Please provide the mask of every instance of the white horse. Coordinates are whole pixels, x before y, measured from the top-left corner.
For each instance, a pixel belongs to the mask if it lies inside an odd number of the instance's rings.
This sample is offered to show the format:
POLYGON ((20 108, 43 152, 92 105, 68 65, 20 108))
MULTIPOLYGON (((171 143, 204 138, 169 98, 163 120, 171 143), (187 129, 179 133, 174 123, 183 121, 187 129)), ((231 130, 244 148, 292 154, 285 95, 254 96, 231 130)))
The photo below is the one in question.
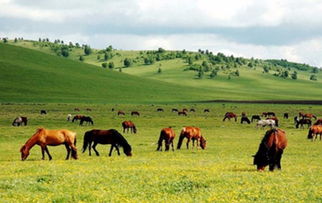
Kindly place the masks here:
POLYGON ((275 120, 269 119, 265 120, 259 120, 257 123, 257 128, 260 126, 263 128, 267 126, 270 126, 271 128, 275 127, 275 120))
POLYGON ((70 115, 69 113, 67 116, 67 121, 71 121, 72 117, 71 113, 70 115))

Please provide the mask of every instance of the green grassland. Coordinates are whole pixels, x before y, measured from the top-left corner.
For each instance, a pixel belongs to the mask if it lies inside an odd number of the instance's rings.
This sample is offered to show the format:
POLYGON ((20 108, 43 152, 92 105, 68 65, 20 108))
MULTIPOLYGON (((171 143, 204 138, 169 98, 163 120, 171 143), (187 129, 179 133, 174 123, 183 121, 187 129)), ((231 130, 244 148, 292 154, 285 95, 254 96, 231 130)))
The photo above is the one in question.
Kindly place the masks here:
POLYGON ((165 104, 161 105, 105 104, 51 104, 30 104, 0 105, 0 202, 7 202, 111 202, 210 202, 214 201, 227 202, 241 201, 246 202, 254 201, 269 202, 318 202, 322 200, 322 180, 321 169, 322 165, 321 148, 322 141, 312 142, 306 139, 308 129, 294 129, 292 117, 300 111, 314 113, 321 118, 322 112, 320 106, 239 104, 165 104), (274 111, 280 119, 280 128, 286 131, 289 142, 282 159, 282 171, 266 172, 257 172, 252 163, 252 155, 257 151, 259 143, 266 129, 256 129, 255 124, 245 125, 231 121, 222 122, 223 114, 227 111, 232 111, 238 113, 245 112, 249 115, 256 114, 265 111, 274 111), (77 145, 79 156, 79 160, 64 161, 66 153, 65 146, 49 147, 53 160, 41 160, 40 148, 36 146, 32 149, 30 155, 25 162, 20 161, 19 149, 37 128, 42 126, 51 129, 58 129, 65 128, 77 132, 77 145), (109 146, 98 145, 98 149, 101 153, 101 157, 89 156, 87 152, 82 155, 81 150, 83 136, 86 131, 94 128, 99 129, 105 129, 114 128, 121 131, 121 121, 131 119, 137 126, 138 134, 123 134, 132 146, 133 152, 133 157, 126 157, 123 153, 118 157, 115 151, 112 157, 107 157, 109 146), (207 150, 186 149, 164 152, 155 151, 160 129, 172 125, 177 135, 174 142, 177 143, 180 130, 185 125, 191 125, 200 127, 203 135, 207 140, 207 150), (73 113, 75 106, 82 110, 76 113, 92 116, 95 126, 80 126, 76 123, 70 123, 66 121, 67 113, 73 113), (21 127, 12 127, 11 122, 18 115, 28 116, 30 125, 21 127), (196 113, 188 113, 188 117, 179 117, 174 113, 170 112, 171 108, 196 108, 196 113), (128 114, 123 117, 116 116, 116 112, 112 112, 111 108, 124 111, 128 114), (141 117, 131 117, 128 113, 135 109, 141 113, 141 117), (282 112, 290 112, 291 119, 282 119, 282 112), (38 113, 42 109, 47 109, 48 115, 42 115, 38 113), (210 108, 210 113, 203 113, 203 108, 210 108), (159 107, 164 108, 165 112, 156 112, 159 107), (92 108, 92 112, 84 111, 87 107, 92 108))

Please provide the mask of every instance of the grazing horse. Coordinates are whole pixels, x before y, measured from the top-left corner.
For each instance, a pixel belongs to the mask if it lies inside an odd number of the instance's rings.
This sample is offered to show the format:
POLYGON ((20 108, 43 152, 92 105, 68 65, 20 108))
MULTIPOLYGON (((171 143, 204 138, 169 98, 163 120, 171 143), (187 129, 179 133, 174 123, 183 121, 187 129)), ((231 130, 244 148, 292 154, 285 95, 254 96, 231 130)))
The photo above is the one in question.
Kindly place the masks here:
POLYGON ((297 116, 295 120, 296 123, 295 127, 298 128, 299 128, 300 125, 302 129, 303 127, 304 129, 304 124, 307 124, 308 128, 312 125, 312 121, 311 120, 306 118, 298 119, 298 118, 297 116))
POLYGON ((178 111, 178 115, 181 116, 179 115, 187 116, 187 113, 184 111, 178 111))
POLYGON ((262 116, 266 117, 271 116, 275 116, 275 113, 273 112, 264 112, 263 111, 262 116))
POLYGON ((275 121, 275 125, 278 127, 279 126, 279 122, 278 118, 274 116, 275 117, 266 118, 266 120, 274 120, 275 121))
POLYGON ((110 144, 112 145, 110 149, 109 156, 111 156, 114 147, 116 148, 118 155, 120 155, 119 148, 119 146, 123 147, 123 149, 124 153, 128 156, 132 156, 132 152, 131 154, 132 149, 125 138, 116 130, 115 129, 105 130, 101 130, 93 129, 95 130, 87 131, 84 136, 83 149, 83 154, 86 150, 88 146, 89 150, 89 154, 91 157, 91 146, 95 152, 98 157, 99 153, 96 149, 96 145, 99 144, 110 144), (92 147, 92 142, 94 142, 93 146, 92 147))
POLYGON ((19 126, 23 124, 26 126, 28 121, 27 117, 18 117, 16 118, 15 118, 12 124, 12 126, 19 126))
POLYGON ((204 113, 209 113, 211 111, 208 109, 204 109, 204 113))
POLYGON ((299 112, 299 117, 311 119, 314 118, 316 121, 317 117, 313 114, 309 113, 305 113, 299 112))
POLYGON ((201 134, 200 128, 194 127, 190 127, 184 127, 181 131, 177 147, 177 149, 180 149, 184 138, 187 138, 187 142, 186 145, 188 150, 189 148, 189 143, 192 138, 193 146, 194 148, 194 142, 197 141, 197 150, 198 148, 198 140, 200 143, 200 147, 203 149, 207 148, 206 147, 206 141, 201 134))
POLYGON ((44 161, 45 157, 45 151, 51 161, 52 157, 49 152, 47 146, 55 146, 63 144, 65 145, 67 152, 66 160, 70 159, 69 158, 70 153, 71 151, 71 156, 75 159, 77 159, 76 137, 76 133, 65 129, 59 130, 48 130, 43 128, 39 128, 33 136, 25 143, 20 150, 21 154, 21 159, 22 161, 26 159, 29 155, 29 152, 32 147, 37 144, 41 147, 42 154, 42 158, 44 161))
POLYGON ((72 119, 71 120, 72 116, 73 115, 69 114, 67 116, 67 121, 71 121, 72 119))
POLYGON ((172 112, 178 112, 178 109, 174 108, 173 107, 172 112))
POLYGON ((172 151, 174 151, 173 141, 175 137, 175 133, 172 128, 163 128, 160 133, 160 138, 159 136, 157 151, 162 151, 162 143, 164 139, 165 145, 165 151, 168 151, 170 147, 170 143, 172 147, 172 151))
POLYGON ((140 113, 137 111, 132 111, 131 114, 131 116, 138 115, 136 116, 140 116, 140 113))
POLYGON ((135 134, 137 131, 135 124, 131 121, 123 121, 122 123, 123 131, 124 134, 126 129, 128 133, 129 131, 129 129, 132 131, 130 132, 135 134))
POLYGON ((247 116, 242 116, 241 119, 241 124, 243 124, 245 122, 249 124, 250 124, 250 121, 247 116))
POLYGON ((289 118, 289 114, 288 113, 284 113, 283 116, 284 119, 288 119, 289 118))
POLYGON ((159 108, 158 107, 157 112, 163 112, 165 111, 161 108, 159 108))
POLYGON ((47 114, 47 111, 45 110, 41 110, 40 112, 41 116, 43 114, 47 114))
POLYGON ((193 109, 190 109, 190 112, 195 112, 195 109, 191 108, 193 109))
POLYGON ((251 122, 255 121, 254 120, 258 121, 262 119, 261 118, 259 115, 252 115, 251 122))
POLYGON ((322 125, 322 119, 318 119, 314 124, 315 125, 322 125))
POLYGON ((80 111, 80 109, 78 108, 74 108, 74 111, 80 111))
POLYGON ((237 119, 237 115, 232 112, 226 112, 226 113, 223 120, 224 122, 228 117, 229 122, 231 118, 234 118, 236 123, 237 119))
POLYGON ((118 111, 117 115, 119 116, 120 115, 125 115, 125 112, 121 111, 118 111))
POLYGON ((312 139, 312 141, 316 140, 318 135, 320 136, 320 140, 321 140, 322 132, 322 126, 320 125, 315 125, 311 126, 308 133, 308 137, 306 138, 311 139, 312 139))
POLYGON ((80 120, 80 125, 84 125, 83 124, 85 121, 87 125, 88 124, 94 125, 94 123, 91 117, 87 116, 83 116, 80 120))
POLYGON ((72 120, 72 122, 76 121, 81 120, 82 117, 83 119, 84 115, 75 115, 72 120))
POLYGON ((86 111, 92 111, 92 109, 90 108, 86 108, 86 111))
POLYGON ((281 169, 281 160, 283 152, 287 145, 287 140, 286 135, 284 131, 280 129, 271 129, 266 132, 259 146, 259 148, 254 158, 253 164, 257 166, 257 170, 262 171, 264 170, 267 165, 269 165, 269 170, 272 171, 276 168, 281 169))
POLYGON ((263 128, 267 126, 270 126, 272 129, 275 125, 275 120, 267 119, 269 120, 259 120, 257 123, 256 127, 258 128, 260 126, 263 128))
POLYGON ((188 109, 184 108, 181 110, 184 112, 188 112, 188 109))

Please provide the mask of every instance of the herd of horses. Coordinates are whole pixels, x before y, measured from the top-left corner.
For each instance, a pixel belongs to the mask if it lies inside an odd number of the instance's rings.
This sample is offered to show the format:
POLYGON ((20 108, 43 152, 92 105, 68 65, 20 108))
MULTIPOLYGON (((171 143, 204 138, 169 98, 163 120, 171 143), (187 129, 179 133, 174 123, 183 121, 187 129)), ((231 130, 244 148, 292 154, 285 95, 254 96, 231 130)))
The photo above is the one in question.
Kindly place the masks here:
MULTIPOLYGON (((253 164, 257 166, 257 170, 263 170, 268 165, 271 172, 276 168, 281 170, 281 159, 283 152, 287 145, 287 140, 285 131, 273 127, 278 126, 278 120, 274 112, 264 112, 260 115, 252 115, 251 122, 243 111, 241 115, 241 124, 257 121, 257 126, 270 126, 271 128, 265 134, 260 144, 257 152, 254 156, 253 164), (261 116, 265 118, 261 120, 261 116)), ((43 128, 38 128, 34 134, 20 149, 21 155, 21 160, 25 160, 30 153, 30 149, 35 145, 39 145, 42 153, 42 159, 45 159, 45 152, 51 161, 52 158, 47 147, 48 146, 65 145, 67 153, 66 160, 71 158, 78 159, 76 144, 76 133, 66 129, 58 130, 50 130, 43 128)), ((84 133, 82 153, 88 149, 90 157, 92 148, 98 157, 99 153, 96 148, 97 144, 111 144, 109 155, 110 157, 115 148, 119 156, 120 154, 119 147, 122 147, 125 155, 132 156, 132 147, 122 135, 116 129, 102 130, 94 129, 84 133)), ((197 148, 206 149, 206 140, 201 134, 200 128, 191 126, 186 126, 181 129, 176 149, 180 150, 184 139, 187 139, 185 148, 189 149, 189 145, 192 140, 192 146, 197 148)), ((322 136, 322 119, 318 119, 314 114, 305 114, 300 112, 299 115, 294 117, 295 128, 307 124, 309 129, 307 139, 316 140, 320 135, 320 141, 322 136), (312 126, 312 118, 316 120, 312 126)), ((169 151, 171 146, 174 152, 174 140, 176 135, 172 127, 162 128, 157 143, 157 151, 162 151, 163 141, 165 147, 165 151, 169 151)), ((84 122, 91 125, 95 125, 90 116, 76 115, 72 118, 72 114, 68 114, 67 121, 75 122, 79 120, 82 126, 84 122)), ((137 133, 137 129, 134 123, 130 120, 122 122, 123 132, 137 133)), ((28 119, 22 116, 14 119, 12 125, 15 126, 27 125, 28 119)), ((225 113, 223 121, 233 119, 237 122, 237 114, 230 112, 225 113)), ((172 112, 185 113, 189 111, 186 108, 181 111, 172 108, 172 112)), ((140 116, 140 113, 132 110, 131 115, 135 115, 140 116)), ((289 119, 288 113, 284 113, 282 118, 289 119)), ((118 111, 117 115, 125 115, 124 111, 118 111)), ((157 112, 163 112, 163 109, 158 107, 157 112)), ((190 109, 190 112, 195 112, 195 109, 190 109)), ((204 112, 210 112, 206 108, 204 112)), ((43 109, 40 114, 44 114, 43 109)))

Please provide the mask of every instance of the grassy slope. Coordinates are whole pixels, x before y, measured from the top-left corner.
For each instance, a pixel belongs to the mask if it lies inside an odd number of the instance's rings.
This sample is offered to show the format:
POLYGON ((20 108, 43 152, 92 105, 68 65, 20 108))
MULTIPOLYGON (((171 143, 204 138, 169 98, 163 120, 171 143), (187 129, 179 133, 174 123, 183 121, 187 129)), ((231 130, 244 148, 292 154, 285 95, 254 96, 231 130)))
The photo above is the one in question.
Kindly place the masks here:
POLYGON ((145 79, 114 71, 110 71, 83 63, 78 62, 19 47, 4 44, 0 44, 0 49, 1 53, 0 58, 0 97, 2 102, 95 102, 99 103, 132 102, 132 103, 165 101, 166 102, 203 99, 207 99, 211 98, 206 94, 199 90, 152 80, 145 79))

